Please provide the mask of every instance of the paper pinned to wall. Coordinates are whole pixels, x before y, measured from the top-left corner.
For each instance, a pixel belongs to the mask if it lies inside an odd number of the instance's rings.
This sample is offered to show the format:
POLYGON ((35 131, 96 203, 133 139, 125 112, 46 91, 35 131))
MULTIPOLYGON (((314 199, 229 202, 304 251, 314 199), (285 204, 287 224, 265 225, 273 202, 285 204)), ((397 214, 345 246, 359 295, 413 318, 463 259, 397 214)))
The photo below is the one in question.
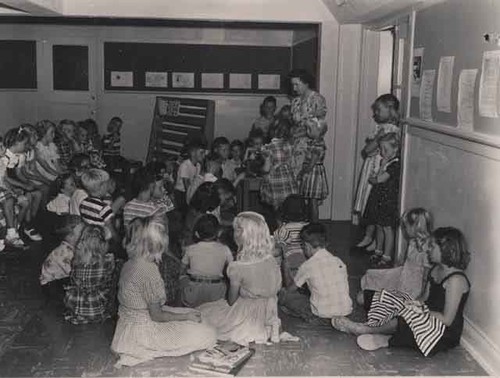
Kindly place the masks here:
POLYGON ((173 73, 172 74, 172 87, 177 88, 194 88, 194 73, 182 72, 175 72, 173 73))
POLYGON ((224 87, 224 74, 222 73, 202 73, 201 82, 201 84, 202 88, 223 89, 224 87))
POLYGON ((412 77, 411 86, 411 97, 420 97, 420 90, 422 75, 423 62, 424 48, 414 48, 413 59, 412 77))
POLYGON ((479 113, 481 117, 498 118, 498 113, 499 102, 498 93, 498 87, 500 76, 500 50, 496 50, 492 51, 485 51, 483 55, 482 70, 479 91, 479 113))
POLYGON ((118 71, 112 71, 111 73, 110 84, 111 82, 111 87, 133 87, 133 72, 127 71, 128 72, 118 71))
POLYGON ((468 131, 473 131, 474 107, 474 96, 476 80, 478 69, 467 69, 460 72, 458 93, 457 110, 457 119, 458 127, 468 131))
POLYGON ((148 87, 161 87, 165 88, 168 87, 168 73, 166 72, 146 72, 145 75, 145 86, 148 87))
POLYGON ((279 90, 281 86, 281 82, 280 75, 270 74, 259 74, 258 77, 258 89, 279 90))
POLYGON ((451 94, 452 84, 453 78, 454 56, 445 56, 440 58, 438 77, 437 86, 437 97, 436 99, 438 112, 439 111, 450 113, 451 111, 451 94))
POLYGON ((229 85, 231 89, 251 89, 252 87, 252 76, 251 74, 239 73, 231 73, 229 77, 229 85))
POLYGON ((419 103, 420 113, 420 119, 427 121, 432 121, 432 104, 434 85, 435 78, 436 74, 436 70, 424 70, 422 77, 420 91, 420 99, 419 103))

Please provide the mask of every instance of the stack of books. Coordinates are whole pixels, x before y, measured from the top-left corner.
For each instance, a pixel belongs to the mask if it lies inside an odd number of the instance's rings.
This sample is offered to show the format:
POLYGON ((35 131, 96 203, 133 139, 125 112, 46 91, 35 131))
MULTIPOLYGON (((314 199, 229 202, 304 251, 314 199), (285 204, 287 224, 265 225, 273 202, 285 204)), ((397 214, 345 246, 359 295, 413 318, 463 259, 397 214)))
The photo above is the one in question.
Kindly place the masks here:
POLYGON ((189 367, 190 370, 194 372, 219 376, 235 376, 255 352, 255 350, 245 346, 240 345, 236 343, 228 341, 218 341, 215 346, 201 353, 189 367))

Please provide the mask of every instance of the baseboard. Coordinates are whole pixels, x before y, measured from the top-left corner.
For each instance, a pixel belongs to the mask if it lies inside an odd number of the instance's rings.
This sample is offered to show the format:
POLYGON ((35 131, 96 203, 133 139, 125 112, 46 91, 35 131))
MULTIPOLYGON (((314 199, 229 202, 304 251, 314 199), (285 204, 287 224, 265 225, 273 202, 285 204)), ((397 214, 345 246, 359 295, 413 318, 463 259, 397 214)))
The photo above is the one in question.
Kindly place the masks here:
POLYGON ((492 342, 484 332, 468 318, 464 317, 465 319, 463 332, 461 340, 461 344, 486 371, 489 375, 496 376, 500 376, 500 348, 492 342))

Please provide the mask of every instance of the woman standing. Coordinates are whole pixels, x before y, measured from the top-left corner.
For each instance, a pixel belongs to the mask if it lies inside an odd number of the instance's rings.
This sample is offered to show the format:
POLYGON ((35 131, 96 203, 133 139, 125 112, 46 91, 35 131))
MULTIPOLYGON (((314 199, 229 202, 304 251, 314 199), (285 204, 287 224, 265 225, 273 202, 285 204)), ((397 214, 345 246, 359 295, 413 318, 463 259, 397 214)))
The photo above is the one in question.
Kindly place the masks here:
POLYGON ((329 194, 326 174, 323 164, 326 148, 323 138, 327 130, 326 117, 327 111, 325 99, 322 95, 313 90, 314 86, 314 79, 306 70, 294 70, 289 75, 293 91, 296 96, 292 101, 291 107, 292 121, 293 158, 294 172, 300 184, 300 193, 308 200, 311 213, 311 220, 315 222, 318 218, 318 206, 329 194))

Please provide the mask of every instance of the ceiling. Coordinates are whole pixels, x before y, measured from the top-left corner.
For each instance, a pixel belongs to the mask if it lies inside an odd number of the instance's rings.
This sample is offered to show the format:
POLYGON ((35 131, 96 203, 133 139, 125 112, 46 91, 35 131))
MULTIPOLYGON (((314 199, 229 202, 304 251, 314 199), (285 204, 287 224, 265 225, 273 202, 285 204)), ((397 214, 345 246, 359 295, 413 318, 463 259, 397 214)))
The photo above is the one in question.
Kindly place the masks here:
POLYGON ((340 24, 344 24, 349 23, 362 24, 373 23, 388 18, 413 7, 418 8, 435 4, 444 0, 322 0, 340 24))
MULTIPOLYGON (((285 0, 184 0, 180 2, 176 0, 48 0, 1 0, 0 5, 0 16, 7 16, 29 15, 34 16, 107 17, 168 18, 195 19, 225 19, 230 18, 237 20, 247 17, 249 21, 267 20, 272 21, 273 16, 269 15, 282 13, 281 19, 287 18, 291 21, 313 21, 320 22, 333 17, 340 23, 370 24, 388 18, 413 7, 421 7, 431 5, 445 0, 285 0)), ((276 21, 281 21, 278 15, 276 21)))

